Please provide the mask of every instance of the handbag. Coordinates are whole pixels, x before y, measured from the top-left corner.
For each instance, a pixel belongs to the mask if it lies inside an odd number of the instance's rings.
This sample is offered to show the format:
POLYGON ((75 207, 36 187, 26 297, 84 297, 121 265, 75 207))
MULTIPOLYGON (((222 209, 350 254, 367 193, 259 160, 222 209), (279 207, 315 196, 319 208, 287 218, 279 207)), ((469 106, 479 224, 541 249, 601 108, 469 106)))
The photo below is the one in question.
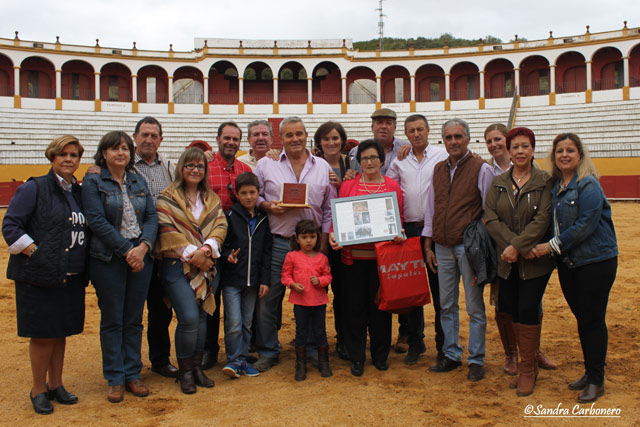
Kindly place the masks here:
POLYGON ((404 240, 401 244, 390 241, 375 244, 377 258, 379 279, 380 283, 378 309, 398 313, 406 313, 414 307, 423 306, 431 302, 427 272, 419 237, 414 237, 404 240))

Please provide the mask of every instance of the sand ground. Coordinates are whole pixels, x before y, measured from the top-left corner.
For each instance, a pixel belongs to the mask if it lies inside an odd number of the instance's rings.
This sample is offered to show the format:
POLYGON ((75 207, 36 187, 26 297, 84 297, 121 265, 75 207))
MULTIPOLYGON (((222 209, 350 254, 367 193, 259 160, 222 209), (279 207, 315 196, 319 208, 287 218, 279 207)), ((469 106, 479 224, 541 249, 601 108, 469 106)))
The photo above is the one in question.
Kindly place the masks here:
MULTIPOLYGON (((99 337, 99 311, 94 289, 87 287, 85 332, 68 339, 64 379, 65 386, 79 396, 79 403, 70 407, 54 403, 55 413, 48 416, 35 415, 28 398, 31 382, 27 339, 16 337, 14 283, 6 279, 0 280, 0 347, 2 352, 0 368, 5 386, 0 402, 0 425, 120 425, 143 426, 166 425, 385 425, 478 425, 547 424, 570 425, 580 422, 590 425, 640 425, 640 344, 640 292, 638 288, 640 272, 640 229, 636 222, 640 216, 640 203, 614 203, 613 211, 620 248, 618 275, 610 296, 608 313, 609 341, 605 394, 592 408, 620 410, 617 418, 530 418, 527 410, 562 409, 572 415, 575 408, 589 409, 592 405, 576 405, 576 392, 567 389, 567 384, 582 375, 583 367, 575 320, 562 295, 556 274, 552 275, 544 300, 543 351, 559 365, 558 371, 541 371, 534 394, 528 397, 519 397, 507 386, 509 378, 502 373, 503 353, 486 290, 487 318, 486 379, 473 384, 466 380, 466 368, 439 374, 427 370, 435 361, 431 305, 425 307, 427 353, 412 367, 403 364, 403 356, 392 352, 389 358, 390 370, 380 373, 368 361, 363 378, 352 377, 348 363, 332 355, 333 378, 321 378, 316 370, 310 370, 306 382, 294 382, 294 351, 292 343, 295 325, 291 305, 285 301, 283 327, 279 337, 284 346, 280 364, 257 377, 232 380, 223 375, 220 363, 207 373, 217 382, 214 389, 199 389, 196 395, 183 395, 173 380, 150 373, 145 337, 142 346, 144 366, 142 374, 152 393, 146 398, 137 398, 127 393, 123 403, 111 404, 106 401, 106 383, 102 376, 99 337)), ((466 349, 467 319, 461 294, 461 343, 466 349)), ((334 347, 333 313, 328 309, 327 321, 330 344, 334 347)), ((8 257, 3 241, 0 247, 0 264, 5 268, 8 257)), ((394 318, 394 341, 397 329, 394 318)))

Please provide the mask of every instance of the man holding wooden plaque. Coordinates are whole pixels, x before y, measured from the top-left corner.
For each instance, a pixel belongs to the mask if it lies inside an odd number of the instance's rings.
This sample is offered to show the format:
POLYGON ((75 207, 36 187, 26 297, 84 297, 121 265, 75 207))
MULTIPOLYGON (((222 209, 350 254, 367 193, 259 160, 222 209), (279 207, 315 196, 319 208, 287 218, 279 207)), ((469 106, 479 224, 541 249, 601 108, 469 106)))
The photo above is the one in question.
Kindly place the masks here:
POLYGON ((271 279, 271 285, 269 293, 257 303, 257 318, 256 345, 260 358, 254 365, 259 371, 265 371, 279 363, 281 348, 278 338, 278 331, 281 324, 282 305, 285 289, 281 282, 281 272, 284 259, 290 250, 289 238, 293 236, 295 227, 299 220, 308 219, 315 221, 322 229, 321 251, 326 253, 328 246, 328 235, 331 225, 331 199, 337 196, 335 187, 329 183, 330 165, 324 160, 311 154, 307 147, 308 135, 302 120, 297 117, 287 117, 280 123, 280 132, 284 150, 276 161, 269 158, 264 158, 258 161, 255 171, 260 183, 261 191, 259 207, 268 214, 273 240, 271 279))

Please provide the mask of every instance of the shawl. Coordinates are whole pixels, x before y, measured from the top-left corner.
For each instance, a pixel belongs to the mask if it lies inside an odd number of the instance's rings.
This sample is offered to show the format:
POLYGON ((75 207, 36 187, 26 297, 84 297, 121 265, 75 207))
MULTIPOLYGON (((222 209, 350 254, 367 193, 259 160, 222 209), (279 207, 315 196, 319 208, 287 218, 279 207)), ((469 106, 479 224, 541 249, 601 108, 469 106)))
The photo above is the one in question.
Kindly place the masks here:
MULTIPOLYGON (((200 248, 206 239, 212 238, 216 240, 221 248, 226 235, 227 229, 226 220, 219 197, 211 191, 203 201, 205 207, 197 222, 188 206, 183 190, 169 187, 160 193, 156 206, 159 224, 156 245, 156 250, 159 255, 192 244, 200 248)), ((183 269, 185 276, 194 292, 196 300, 202 300, 202 307, 208 314, 212 314, 215 309, 215 304, 207 273, 188 263, 183 261, 183 269)), ((213 274, 216 275, 215 268, 213 274)))

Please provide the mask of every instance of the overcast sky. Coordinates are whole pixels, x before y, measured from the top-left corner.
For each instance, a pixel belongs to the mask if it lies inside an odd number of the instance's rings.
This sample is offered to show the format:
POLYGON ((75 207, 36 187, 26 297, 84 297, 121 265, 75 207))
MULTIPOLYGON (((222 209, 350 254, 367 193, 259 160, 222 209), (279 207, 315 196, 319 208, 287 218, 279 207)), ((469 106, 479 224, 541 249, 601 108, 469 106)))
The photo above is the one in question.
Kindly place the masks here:
MULTIPOLYGON (((189 51, 193 49, 195 37, 247 39, 350 39, 357 41, 377 38, 378 24, 378 0, 300 0, 194 0, 182 2, 163 0, 57 0, 1 0, 0 38, 13 38, 17 29, 22 40, 53 41, 58 34, 62 43, 92 45, 98 37, 102 47, 130 48, 135 40, 139 49, 166 50, 172 42, 174 50, 189 51)), ((546 38, 551 29, 557 37, 584 33, 587 23, 592 33, 620 29, 626 19, 629 27, 640 26, 640 7, 637 0, 539 0, 528 1, 508 0, 479 1, 471 0, 454 1, 430 0, 383 0, 384 36, 401 38, 436 37, 447 31, 457 37, 474 39, 490 35, 498 37, 507 43, 516 34, 531 40, 546 38)))

